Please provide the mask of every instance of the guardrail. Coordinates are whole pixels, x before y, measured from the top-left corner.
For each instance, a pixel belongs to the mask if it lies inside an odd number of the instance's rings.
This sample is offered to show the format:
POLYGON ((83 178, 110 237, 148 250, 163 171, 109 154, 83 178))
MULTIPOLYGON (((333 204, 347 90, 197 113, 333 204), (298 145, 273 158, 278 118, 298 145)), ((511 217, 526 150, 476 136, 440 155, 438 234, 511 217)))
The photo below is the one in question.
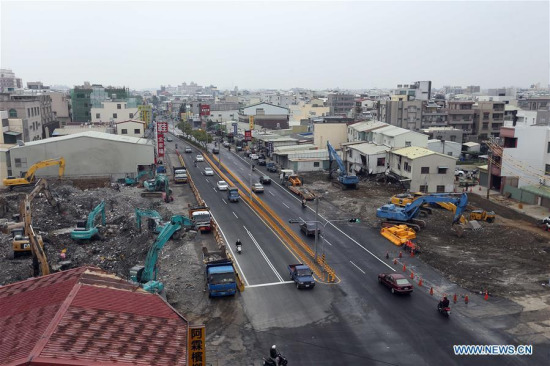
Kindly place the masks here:
MULTIPOLYGON (((257 204, 250 199, 247 195, 241 195, 241 199, 245 200, 249 204, 277 233, 292 249, 302 262, 308 265, 319 278, 327 282, 333 283, 339 281, 334 271, 331 267, 327 265, 324 255, 318 257, 316 262, 311 257, 315 256, 313 251, 295 232, 291 230, 289 226, 274 212, 256 195, 257 204)), ((251 190, 237 177, 220 162, 218 158, 214 156, 217 161, 228 173, 231 177, 241 185, 249 195, 251 190)), ((230 181, 224 173, 211 161, 209 157, 205 155, 205 158, 224 180, 230 181)))

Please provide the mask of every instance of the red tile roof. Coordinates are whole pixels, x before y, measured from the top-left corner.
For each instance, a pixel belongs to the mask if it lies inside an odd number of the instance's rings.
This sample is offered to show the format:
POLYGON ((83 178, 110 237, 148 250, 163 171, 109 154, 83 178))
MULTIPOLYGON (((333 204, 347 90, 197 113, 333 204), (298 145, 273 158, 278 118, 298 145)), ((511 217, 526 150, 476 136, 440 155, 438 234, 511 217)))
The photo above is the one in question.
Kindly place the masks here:
POLYGON ((186 365, 187 331, 188 322, 160 297, 146 292, 126 281, 109 274, 97 268, 81 267, 75 269, 20 282, 0 288, 0 365, 44 365, 48 364, 89 365, 110 363, 140 365, 186 365))

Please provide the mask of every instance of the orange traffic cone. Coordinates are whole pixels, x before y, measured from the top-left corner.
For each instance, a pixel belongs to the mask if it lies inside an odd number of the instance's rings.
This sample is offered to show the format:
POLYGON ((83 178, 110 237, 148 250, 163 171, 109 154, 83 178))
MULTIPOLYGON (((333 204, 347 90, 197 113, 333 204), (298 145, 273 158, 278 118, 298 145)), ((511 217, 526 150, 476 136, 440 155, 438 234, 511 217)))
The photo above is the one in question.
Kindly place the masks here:
POLYGON ((413 279, 414 279, 414 274, 411 270, 411 273, 410 278, 413 279))
POLYGON ((457 301, 457 297, 456 292, 453 297, 453 301, 456 305, 457 301))
POLYGON ((410 251, 410 257, 414 257, 414 250, 411 246, 410 251))
POLYGON ((430 289, 430 295, 434 296, 433 295, 434 293, 433 288, 432 286, 430 289))
POLYGON ((423 283, 423 281, 421 277, 418 284, 419 287, 422 287, 423 283))
POLYGON ((465 300, 465 304, 468 304, 469 300, 469 299, 468 295, 465 295, 465 299, 463 300, 465 300))
POLYGON ((403 272, 407 271, 406 270, 406 266, 404 263, 403 268, 403 272))
POLYGON ((402 251, 400 251, 399 254, 399 258, 402 258, 402 251))
POLYGON ((488 295, 488 291, 486 289, 484 299, 485 300, 487 301, 489 297, 488 295))

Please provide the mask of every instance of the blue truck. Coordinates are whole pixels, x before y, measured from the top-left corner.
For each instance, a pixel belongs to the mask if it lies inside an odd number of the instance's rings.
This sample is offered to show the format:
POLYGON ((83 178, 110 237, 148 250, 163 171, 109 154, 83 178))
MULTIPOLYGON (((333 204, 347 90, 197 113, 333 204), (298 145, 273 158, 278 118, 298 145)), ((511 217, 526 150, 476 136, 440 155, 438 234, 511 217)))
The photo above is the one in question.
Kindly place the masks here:
POLYGON ((233 202, 238 202, 240 197, 239 194, 238 188, 234 187, 229 187, 227 191, 227 197, 228 201, 233 202))
POLYGON ((296 284, 297 289, 304 288, 315 288, 315 280, 313 277, 313 272, 308 266, 301 263, 297 264, 291 264, 288 266, 290 275, 290 277, 296 284))
POLYGON ((209 297, 234 296, 237 290, 237 286, 235 272, 232 261, 229 259, 221 259, 206 263, 206 274, 207 286, 209 294, 209 297))

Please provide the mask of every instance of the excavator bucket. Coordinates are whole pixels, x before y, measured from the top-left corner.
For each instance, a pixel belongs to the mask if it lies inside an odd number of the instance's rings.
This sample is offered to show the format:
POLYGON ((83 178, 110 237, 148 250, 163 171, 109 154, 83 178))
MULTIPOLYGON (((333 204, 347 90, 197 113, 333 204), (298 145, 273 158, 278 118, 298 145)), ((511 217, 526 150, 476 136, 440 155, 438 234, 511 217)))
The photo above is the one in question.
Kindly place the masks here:
POLYGON ((380 234, 389 240, 396 245, 400 246, 404 244, 408 241, 416 238, 416 234, 415 231, 406 225, 397 225, 390 227, 383 227, 380 234))

